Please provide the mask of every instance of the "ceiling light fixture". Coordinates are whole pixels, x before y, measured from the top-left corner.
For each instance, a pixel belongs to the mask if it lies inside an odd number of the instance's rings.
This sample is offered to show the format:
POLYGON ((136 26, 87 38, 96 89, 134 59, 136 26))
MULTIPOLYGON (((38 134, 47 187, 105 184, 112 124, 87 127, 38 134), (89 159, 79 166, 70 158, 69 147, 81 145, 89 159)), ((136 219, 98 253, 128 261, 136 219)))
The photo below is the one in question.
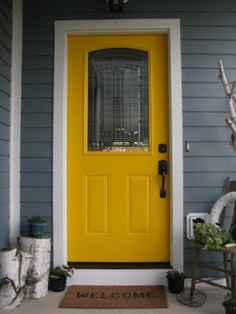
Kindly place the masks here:
POLYGON ((123 4, 128 2, 128 0, 107 0, 105 1, 109 4, 109 8, 110 12, 122 12, 123 10, 123 4))

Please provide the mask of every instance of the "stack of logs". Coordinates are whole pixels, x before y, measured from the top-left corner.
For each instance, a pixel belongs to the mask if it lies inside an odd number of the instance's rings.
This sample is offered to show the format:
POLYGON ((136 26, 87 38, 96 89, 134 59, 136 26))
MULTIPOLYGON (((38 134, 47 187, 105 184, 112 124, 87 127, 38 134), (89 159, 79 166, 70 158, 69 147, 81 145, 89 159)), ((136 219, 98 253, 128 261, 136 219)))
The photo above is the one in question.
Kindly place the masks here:
POLYGON ((51 239, 49 237, 35 238, 23 236, 18 238, 19 249, 10 247, 1 249, 0 252, 0 309, 12 309, 20 305, 23 298, 32 299, 40 298, 46 296, 48 292, 48 281, 50 262, 51 239))

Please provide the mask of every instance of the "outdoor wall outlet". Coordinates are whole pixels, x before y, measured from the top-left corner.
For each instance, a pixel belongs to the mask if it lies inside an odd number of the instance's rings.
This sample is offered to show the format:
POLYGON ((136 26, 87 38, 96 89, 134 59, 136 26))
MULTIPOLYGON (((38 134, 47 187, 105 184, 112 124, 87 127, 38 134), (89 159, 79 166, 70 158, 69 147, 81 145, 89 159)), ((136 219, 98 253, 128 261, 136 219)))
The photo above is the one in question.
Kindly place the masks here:
POLYGON ((186 235, 188 239, 193 239, 194 237, 193 224, 196 219, 202 219, 204 223, 208 223, 209 219, 209 214, 207 213, 191 213, 186 216, 187 231, 187 235, 186 235))

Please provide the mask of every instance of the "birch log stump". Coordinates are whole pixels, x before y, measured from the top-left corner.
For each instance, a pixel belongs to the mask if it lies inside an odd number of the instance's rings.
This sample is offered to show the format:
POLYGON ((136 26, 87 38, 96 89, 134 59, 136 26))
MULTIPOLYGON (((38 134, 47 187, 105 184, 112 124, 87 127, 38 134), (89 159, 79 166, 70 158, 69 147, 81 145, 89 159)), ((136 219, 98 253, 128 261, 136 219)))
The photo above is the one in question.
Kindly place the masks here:
POLYGON ((12 309, 20 305, 24 296, 23 290, 25 287, 25 283, 30 263, 32 259, 32 255, 18 250, 15 248, 8 247, 0 250, 0 309, 12 309))
POLYGON ((26 282, 26 286, 24 290, 24 297, 28 299, 34 299, 41 298, 47 295, 48 291, 48 282, 50 263, 51 239, 47 237, 36 238, 24 236, 20 236, 18 242, 19 240, 19 245, 20 249, 33 255, 32 261, 29 268, 28 272, 28 276, 26 282))

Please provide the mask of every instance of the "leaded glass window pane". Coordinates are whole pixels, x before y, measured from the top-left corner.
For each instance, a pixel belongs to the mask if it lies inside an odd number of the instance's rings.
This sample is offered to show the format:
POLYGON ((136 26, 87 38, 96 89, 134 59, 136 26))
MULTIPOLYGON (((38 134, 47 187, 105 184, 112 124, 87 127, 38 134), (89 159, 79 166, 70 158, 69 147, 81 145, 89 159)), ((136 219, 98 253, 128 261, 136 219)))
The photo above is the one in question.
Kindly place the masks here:
POLYGON ((89 52, 88 71, 89 76, 88 81, 88 151, 148 151, 149 147, 148 116, 149 118, 148 107, 148 53, 140 50, 121 48, 107 49, 89 52))

